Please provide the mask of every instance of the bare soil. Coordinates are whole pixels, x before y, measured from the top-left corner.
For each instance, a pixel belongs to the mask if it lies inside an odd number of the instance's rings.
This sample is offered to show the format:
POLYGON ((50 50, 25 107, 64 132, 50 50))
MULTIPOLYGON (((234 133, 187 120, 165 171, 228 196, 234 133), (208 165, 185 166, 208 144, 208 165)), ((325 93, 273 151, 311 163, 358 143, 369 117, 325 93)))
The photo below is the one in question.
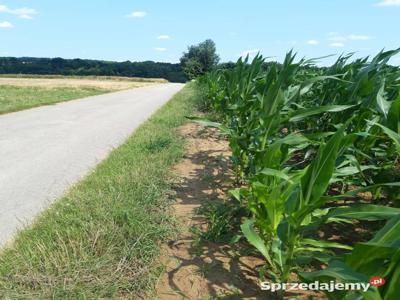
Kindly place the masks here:
POLYGON ((180 223, 180 233, 178 238, 170 242, 165 248, 166 255, 164 259, 167 271, 160 281, 157 287, 157 299, 164 300, 187 299, 265 299, 266 294, 259 289, 257 267, 264 262, 260 258, 249 256, 239 256, 231 246, 224 244, 206 243, 199 246, 195 242, 195 237, 191 230, 193 226, 205 230, 205 218, 196 211, 201 205, 213 201, 224 201, 228 189, 232 187, 232 174, 229 167, 229 148, 227 142, 218 137, 217 132, 211 129, 206 129, 195 124, 187 124, 181 128, 181 133, 188 141, 186 156, 174 169, 175 174, 179 176, 180 181, 175 190, 177 200, 173 208, 180 223))
MULTIPOLYGON (((205 217, 198 212, 198 208, 211 202, 219 202, 228 200, 227 191, 232 188, 234 180, 229 160, 230 154, 228 142, 220 137, 216 130, 189 123, 180 128, 181 135, 188 141, 185 158, 172 169, 179 179, 174 189, 176 202, 173 206, 173 211, 180 224, 179 233, 175 240, 171 240, 164 248, 165 255, 162 259, 166 271, 158 283, 156 288, 157 294, 154 299, 161 300, 182 300, 241 299, 276 299, 274 294, 260 290, 258 268, 265 264, 264 260, 256 255, 239 253, 235 247, 227 243, 196 242, 196 235, 192 229, 196 228, 204 231, 208 228, 205 217)), ((297 293, 287 293, 284 299, 326 299, 322 294, 304 291, 297 293)))

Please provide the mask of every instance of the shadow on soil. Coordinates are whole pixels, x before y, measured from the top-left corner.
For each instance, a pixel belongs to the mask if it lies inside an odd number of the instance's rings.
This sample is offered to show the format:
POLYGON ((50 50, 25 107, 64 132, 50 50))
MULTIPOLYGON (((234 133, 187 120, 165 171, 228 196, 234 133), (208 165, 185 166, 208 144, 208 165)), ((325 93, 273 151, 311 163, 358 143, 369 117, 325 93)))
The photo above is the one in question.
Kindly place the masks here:
POLYGON ((202 233, 206 232, 210 223, 200 211, 209 206, 225 202, 228 190, 232 188, 233 182, 227 143, 216 136, 215 131, 201 130, 197 125, 189 124, 182 129, 184 136, 188 138, 190 142, 188 151, 182 162, 176 166, 175 171, 182 180, 174 187, 175 193, 174 199, 178 202, 173 206, 182 226, 180 238, 168 244, 169 259, 175 263, 168 267, 164 285, 167 283, 170 291, 166 291, 161 294, 159 299, 274 299, 273 295, 259 289, 257 267, 263 264, 263 260, 257 257, 240 253, 228 243, 218 243, 202 240, 200 237, 202 233))

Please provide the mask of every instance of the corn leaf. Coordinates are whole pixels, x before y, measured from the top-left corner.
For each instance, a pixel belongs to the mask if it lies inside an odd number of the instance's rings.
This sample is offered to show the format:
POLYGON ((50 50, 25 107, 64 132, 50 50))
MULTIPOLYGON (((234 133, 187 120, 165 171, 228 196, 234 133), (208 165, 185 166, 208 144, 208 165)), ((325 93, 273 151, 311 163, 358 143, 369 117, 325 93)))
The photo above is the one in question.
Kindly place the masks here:
POLYGON ((376 101, 377 103, 377 110, 382 113, 385 119, 388 117, 388 112, 391 104, 390 102, 386 100, 384 87, 385 87, 384 83, 382 83, 381 87, 378 92, 376 101))
POLYGON ((299 272, 300 277, 307 281, 313 281, 317 280, 334 278, 335 279, 340 279, 345 282, 368 282, 368 277, 362 274, 355 271, 343 262, 338 260, 333 260, 326 269, 321 270, 307 273, 308 272, 299 272))
POLYGON ((261 170, 260 173, 269 176, 271 176, 279 178, 289 182, 292 183, 292 182, 289 176, 284 172, 279 170, 267 168, 265 168, 261 170))
POLYGON ((400 208, 396 208, 392 207, 375 205, 369 204, 354 204, 356 205, 334 208, 329 210, 328 214, 325 216, 328 218, 333 218, 354 219, 372 221, 385 219, 389 219, 396 216, 400 215, 400 208))
POLYGON ((222 132, 226 134, 229 133, 229 129, 224 125, 221 123, 215 122, 204 118, 189 116, 185 117, 190 120, 194 121, 194 122, 204 126, 213 127, 218 129, 222 132))
POLYGON ((400 154, 400 134, 399 134, 388 128, 378 123, 370 121, 367 122, 373 125, 377 125, 376 126, 380 127, 387 136, 392 139, 395 144, 397 150, 400 154))
POLYGON ((400 245, 400 214, 397 215, 397 216, 389 220, 381 230, 379 230, 372 240, 369 242, 373 243, 377 243, 385 245, 392 245, 396 243, 399 247, 400 245))
POLYGON ((352 107, 354 107, 354 105, 330 105, 328 106, 322 106, 303 109, 298 110, 291 114, 290 119, 289 117, 289 122, 298 122, 303 120, 311 116, 329 112, 338 112, 346 110, 352 107))
POLYGON ((389 128, 395 132, 400 133, 400 95, 399 95, 396 100, 392 102, 390 108, 388 112, 387 124, 389 128))
POLYGON ((269 254, 268 250, 264 242, 260 236, 256 233, 253 227, 255 221, 253 220, 247 220, 241 225, 241 229, 244 235, 250 244, 254 246, 266 259, 272 266, 272 261, 269 254))
POLYGON ((301 244, 306 245, 310 245, 315 247, 326 248, 334 248, 350 250, 354 249, 350 246, 334 242, 317 240, 311 239, 307 238, 309 239, 303 239, 301 242, 301 244))
POLYGON ((334 170, 336 160, 341 142, 344 136, 343 129, 340 129, 332 136, 326 145, 320 147, 316 157, 311 164, 301 181, 304 199, 307 204, 312 203, 317 203, 325 192, 328 186, 334 170))

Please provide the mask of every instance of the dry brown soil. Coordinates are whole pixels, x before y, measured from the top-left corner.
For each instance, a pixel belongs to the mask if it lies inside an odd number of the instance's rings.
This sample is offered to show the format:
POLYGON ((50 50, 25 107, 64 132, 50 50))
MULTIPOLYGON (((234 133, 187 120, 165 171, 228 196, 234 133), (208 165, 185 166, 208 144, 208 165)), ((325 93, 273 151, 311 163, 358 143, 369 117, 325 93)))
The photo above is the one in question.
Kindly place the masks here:
MULTIPOLYGON (((165 245, 163 262, 166 267, 166 272, 156 287, 157 295, 154 299, 163 300, 179 300, 188 299, 192 300, 231 299, 276 299, 273 295, 260 289, 257 269, 265 263, 259 256, 239 254, 229 243, 218 244, 209 242, 196 243, 196 235, 191 228, 195 227, 203 231, 207 228, 205 217, 199 214, 197 208, 208 203, 227 200, 227 191, 233 186, 233 177, 230 166, 229 157, 230 153, 227 141, 221 138, 214 129, 206 129, 196 124, 185 124, 181 129, 181 133, 188 142, 185 158, 172 169, 179 179, 174 189, 176 202, 173 206, 173 211, 179 221, 179 236, 165 245)), ((322 299, 316 295, 307 293, 289 294, 284 299, 322 299)))
POLYGON ((161 300, 192 299, 264 299, 258 285, 256 267, 264 262, 260 258, 248 256, 238 257, 229 245, 209 243, 198 245, 194 244, 194 235, 190 229, 194 226, 205 230, 205 221, 204 217, 196 213, 196 208, 210 201, 223 201, 226 197, 226 192, 232 185, 232 176, 229 166, 229 150, 227 142, 220 138, 215 130, 205 129, 195 124, 187 124, 181 128, 181 133, 188 141, 187 151, 183 160, 174 167, 174 173, 178 175, 180 180, 175 189, 177 200, 173 207, 174 211, 180 223, 180 234, 178 238, 167 245, 165 261, 167 272, 161 279, 157 287, 158 294, 156 298, 161 300))

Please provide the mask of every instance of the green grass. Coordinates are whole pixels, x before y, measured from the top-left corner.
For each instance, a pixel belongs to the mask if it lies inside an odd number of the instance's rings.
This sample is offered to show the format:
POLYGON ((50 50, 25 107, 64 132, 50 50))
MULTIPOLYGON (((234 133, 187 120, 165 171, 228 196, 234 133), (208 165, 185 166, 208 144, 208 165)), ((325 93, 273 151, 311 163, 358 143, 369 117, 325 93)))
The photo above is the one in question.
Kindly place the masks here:
POLYGON ((60 102, 76 99, 89 96, 97 95, 110 92, 106 89, 88 87, 66 88, 52 88, 30 87, 25 87, 2 85, 0 87, 0 114, 8 113, 39 106, 53 104, 60 102))
POLYGON ((170 198, 168 199, 170 167, 183 156, 185 142, 176 131, 177 127, 185 122, 185 115, 193 113, 197 96, 196 90, 190 83, 169 102, 139 128, 135 132, 122 146, 117 149, 87 177, 41 215, 31 228, 19 233, 13 245, 0 254, 0 298, 49 299, 104 299, 124 297, 131 299, 151 292, 162 271, 159 261, 160 245, 175 233, 174 219, 169 213, 170 198))

